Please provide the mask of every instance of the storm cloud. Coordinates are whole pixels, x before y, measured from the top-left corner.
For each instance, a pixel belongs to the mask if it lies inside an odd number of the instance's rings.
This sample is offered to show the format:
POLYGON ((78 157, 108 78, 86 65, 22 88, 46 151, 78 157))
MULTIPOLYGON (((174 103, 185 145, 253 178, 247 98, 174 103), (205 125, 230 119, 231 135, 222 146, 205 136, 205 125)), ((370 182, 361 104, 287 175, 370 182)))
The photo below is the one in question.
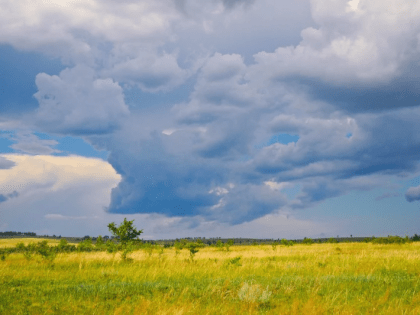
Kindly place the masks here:
MULTIPOLYGON (((216 0, 197 5, 195 1, 181 0, 143 1, 92 1, 93 5, 71 1, 54 1, 37 5, 25 1, 14 4, 8 2, 0 14, 0 41, 21 50, 33 51, 60 59, 64 68, 57 73, 38 73, 34 79, 38 108, 19 116, 24 127, 18 127, 12 148, 18 152, 29 154, 59 154, 55 140, 38 139, 33 133, 41 132, 62 136, 81 137, 95 148, 109 152, 108 161, 122 179, 111 191, 107 214, 154 215, 195 228, 206 224, 235 225, 247 224, 268 216, 314 207, 327 200, 354 192, 388 189, 391 179, 419 176, 420 143, 419 108, 420 4, 412 1, 322 0, 302 1, 302 8, 284 1, 216 0), (283 187, 300 187, 294 196, 288 195, 283 187), (295 22, 289 17, 299 10, 295 22)), ((405 193, 406 201, 420 200, 418 187, 412 187, 405 193)), ((12 167, 11 162, 0 159, 0 168, 12 167)), ((46 218, 59 220, 61 213, 48 213, 46 218)), ((403 196, 392 191, 382 196, 403 196)), ((66 213, 66 218, 85 217, 66 213)))

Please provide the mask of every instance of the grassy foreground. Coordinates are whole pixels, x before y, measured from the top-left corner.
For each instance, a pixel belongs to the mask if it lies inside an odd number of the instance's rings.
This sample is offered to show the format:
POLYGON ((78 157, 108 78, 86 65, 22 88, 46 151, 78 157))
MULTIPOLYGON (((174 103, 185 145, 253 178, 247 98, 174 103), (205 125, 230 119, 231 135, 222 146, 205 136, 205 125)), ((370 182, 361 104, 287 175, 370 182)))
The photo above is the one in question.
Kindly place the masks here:
MULTIPOLYGON (((393 244, 383 245, 364 243, 319 244, 271 247, 267 245, 253 246, 232 246, 229 251, 209 247, 201 248, 192 261, 188 251, 184 249, 178 254, 173 247, 149 252, 141 250, 129 254, 133 261, 122 261, 119 254, 111 254, 104 252, 58 254, 54 261, 44 260, 38 254, 29 260, 21 253, 10 254, 4 261, 0 261, 0 314, 420 314, 420 242, 399 245, 393 244)), ((8 246, 4 240, 0 246, 8 246)))

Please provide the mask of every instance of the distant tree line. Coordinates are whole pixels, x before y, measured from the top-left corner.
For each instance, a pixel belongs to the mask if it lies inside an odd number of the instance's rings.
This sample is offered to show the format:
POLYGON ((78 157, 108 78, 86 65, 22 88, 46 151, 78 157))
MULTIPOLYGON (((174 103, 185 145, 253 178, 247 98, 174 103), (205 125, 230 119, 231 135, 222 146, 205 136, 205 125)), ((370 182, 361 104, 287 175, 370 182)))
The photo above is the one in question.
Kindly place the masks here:
MULTIPOLYGON (((128 242, 126 239, 122 240, 120 235, 129 234, 122 237, 130 239, 130 246, 142 244, 147 246, 152 245, 162 245, 165 247, 170 247, 187 248, 186 243, 196 243, 202 246, 227 247, 234 245, 282 245, 291 246, 294 244, 335 243, 362 242, 369 242, 377 244, 405 243, 413 241, 420 241, 420 235, 415 234, 411 237, 405 236, 404 238, 399 236, 375 237, 358 237, 342 238, 336 237, 316 239, 306 238, 299 240, 297 239, 293 240, 279 239, 275 240, 271 239, 256 239, 240 238, 224 239, 219 237, 215 238, 195 237, 187 237, 182 239, 168 240, 140 240, 135 238, 143 232, 142 230, 138 231, 133 227, 133 221, 129 221, 125 220, 118 228, 112 223, 107 226, 113 235, 110 237, 107 236, 91 237, 87 235, 82 238, 78 237, 66 237, 67 241, 76 242, 80 242, 80 248, 86 247, 88 251, 91 248, 113 248, 114 244, 122 243, 125 248, 128 242), (129 233, 135 233, 130 235, 129 233), (98 247, 93 246, 94 244, 98 247)), ((57 238, 61 239, 61 235, 59 236, 38 235, 34 232, 26 232, 6 231, 0 233, 0 237, 36 237, 57 238)), ((76 246, 75 248, 67 251, 76 251, 76 246)))
POLYGON ((0 237, 3 236, 36 236, 36 233, 32 232, 22 232, 10 231, 6 231, 4 232, 0 232, 0 237))

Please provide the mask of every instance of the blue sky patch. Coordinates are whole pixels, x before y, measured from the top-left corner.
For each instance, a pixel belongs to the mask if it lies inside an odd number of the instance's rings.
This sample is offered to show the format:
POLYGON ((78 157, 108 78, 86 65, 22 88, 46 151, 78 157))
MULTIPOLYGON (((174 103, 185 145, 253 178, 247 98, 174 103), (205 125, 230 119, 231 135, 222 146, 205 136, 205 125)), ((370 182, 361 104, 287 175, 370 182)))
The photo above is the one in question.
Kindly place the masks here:
POLYGON ((54 140, 60 142, 53 148, 62 151, 59 153, 54 153, 53 155, 59 156, 76 155, 88 157, 93 157, 100 158, 107 161, 108 155, 108 151, 98 151, 91 145, 83 139, 78 137, 74 137, 68 136, 62 137, 54 136, 43 133, 34 133, 39 139, 46 140, 54 140))
POLYGON ((295 144, 299 139, 300 138, 298 135, 286 134, 282 133, 284 134, 280 134, 274 135, 266 142, 262 144, 256 145, 255 148, 260 149, 271 145, 275 143, 277 143, 286 144, 294 142, 295 144))

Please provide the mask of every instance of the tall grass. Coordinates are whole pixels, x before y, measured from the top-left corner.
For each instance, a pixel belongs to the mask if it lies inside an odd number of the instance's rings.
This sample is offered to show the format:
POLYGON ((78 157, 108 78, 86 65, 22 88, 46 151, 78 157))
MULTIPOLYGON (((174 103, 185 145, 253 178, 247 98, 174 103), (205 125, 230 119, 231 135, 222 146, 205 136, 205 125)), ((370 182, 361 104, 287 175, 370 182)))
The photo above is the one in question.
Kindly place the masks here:
POLYGON ((90 252, 58 253, 53 262, 36 255, 28 261, 22 252, 10 254, 0 264, 0 314, 206 314, 420 314, 420 243, 393 244, 351 243, 309 245, 300 244, 290 247, 277 245, 275 249, 270 245, 246 246, 230 246, 229 251, 211 247, 201 248, 191 260, 189 249, 163 248, 155 251, 139 250, 130 254, 131 261, 122 261, 120 253, 90 252))

